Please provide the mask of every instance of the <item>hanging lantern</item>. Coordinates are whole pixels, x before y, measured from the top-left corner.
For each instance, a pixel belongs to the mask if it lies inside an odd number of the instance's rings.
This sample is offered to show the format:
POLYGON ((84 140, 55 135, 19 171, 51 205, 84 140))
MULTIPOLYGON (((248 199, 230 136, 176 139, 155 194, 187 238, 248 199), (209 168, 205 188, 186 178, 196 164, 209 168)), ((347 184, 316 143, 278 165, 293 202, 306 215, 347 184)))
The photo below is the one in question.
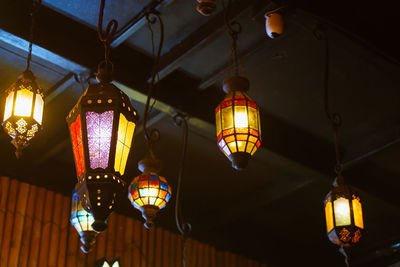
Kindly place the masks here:
POLYGON ((29 141, 42 129, 42 120, 44 105, 44 94, 42 89, 38 85, 35 80, 35 76, 30 70, 26 70, 12 86, 8 89, 5 104, 4 116, 2 125, 7 134, 13 138, 12 143, 16 148, 16 155, 18 159, 20 157, 24 148, 29 145, 29 141))
POLYGON ((204 16, 210 16, 216 9, 216 0, 197 0, 198 3, 196 7, 197 11, 204 16))
POLYGON ((338 185, 335 181, 333 189, 329 192, 324 201, 326 222, 327 230, 327 234, 331 242, 339 246, 348 247, 359 242, 359 240, 362 236, 362 232, 364 228, 362 206, 359 195, 349 186, 342 184, 338 185))
POLYGON ((132 106, 129 97, 114 85, 113 85, 100 68, 98 77, 100 83, 90 85, 81 97, 76 105, 70 112, 67 118, 71 136, 78 180, 77 192, 82 201, 83 207, 94 215, 95 221, 92 227, 97 231, 103 231, 106 227, 105 221, 114 208, 117 194, 122 191, 125 182, 122 178, 125 172, 127 161, 132 144, 138 118, 136 110, 132 106))
POLYGON ((261 144, 261 130, 259 108, 255 102, 246 93, 249 87, 249 82, 246 78, 238 76, 234 76, 224 79, 223 89, 227 94, 225 98, 216 109, 216 119, 217 139, 219 148, 229 159, 232 163, 233 167, 238 170, 242 170, 247 166, 248 160, 257 150, 261 144))
POLYGON ((81 202, 75 189, 73 192, 71 210, 71 223, 75 228, 80 236, 82 244, 81 249, 84 253, 88 253, 91 249, 92 246, 95 242, 98 234, 91 226, 94 221, 92 214, 88 212, 82 207, 81 202))
POLYGON ((272 12, 267 12, 265 15, 266 23, 265 21, 266 33, 271 39, 274 39, 282 35, 284 31, 284 25, 283 18, 280 12, 274 11, 272 12))
POLYGON ((168 202, 171 196, 171 188, 164 177, 158 175, 157 173, 161 168, 161 161, 155 159, 150 151, 151 156, 139 162, 139 169, 142 173, 142 174, 133 179, 128 189, 128 197, 134 207, 142 212, 142 217, 146 220, 145 225, 148 229, 154 225, 154 220, 158 211, 164 208, 168 202))

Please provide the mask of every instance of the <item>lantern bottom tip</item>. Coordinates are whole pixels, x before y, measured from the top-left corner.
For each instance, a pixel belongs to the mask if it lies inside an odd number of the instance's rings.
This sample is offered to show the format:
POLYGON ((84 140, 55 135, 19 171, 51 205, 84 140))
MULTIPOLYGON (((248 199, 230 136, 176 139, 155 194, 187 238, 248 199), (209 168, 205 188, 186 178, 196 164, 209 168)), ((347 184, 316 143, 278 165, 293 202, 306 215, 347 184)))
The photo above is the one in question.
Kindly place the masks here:
POLYGON ((106 222, 100 220, 96 220, 91 224, 93 225, 91 225, 93 229, 97 232, 101 232, 105 230, 107 227, 107 226, 106 222))
POLYGON ((248 153, 242 152, 238 152, 230 155, 229 158, 230 159, 232 163, 232 167, 237 170, 241 171, 245 169, 247 167, 250 156, 248 153))

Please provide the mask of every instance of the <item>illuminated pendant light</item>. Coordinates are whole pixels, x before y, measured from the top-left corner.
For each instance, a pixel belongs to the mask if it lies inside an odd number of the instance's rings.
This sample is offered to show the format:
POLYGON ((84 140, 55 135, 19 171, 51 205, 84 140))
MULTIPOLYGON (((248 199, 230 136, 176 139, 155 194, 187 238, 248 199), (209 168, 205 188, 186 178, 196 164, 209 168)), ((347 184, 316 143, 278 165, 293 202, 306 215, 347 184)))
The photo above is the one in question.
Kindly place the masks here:
POLYGON ((171 188, 164 177, 157 175, 161 168, 161 161, 156 159, 150 149, 147 157, 138 163, 138 168, 142 173, 142 174, 133 179, 128 189, 128 197, 134 207, 142 212, 142 215, 145 220, 145 225, 148 229, 153 226, 156 215, 158 211, 164 208, 170 199, 171 195, 171 188))
MULTIPOLYGON (((225 8, 225 20, 228 31, 232 39, 232 59, 234 72, 232 76, 225 78, 223 85, 223 89, 227 94, 225 98, 216 109, 216 126, 218 147, 232 163, 232 167, 238 170, 243 170, 247 165, 248 161, 254 154, 261 145, 261 126, 260 121, 259 108, 253 100, 246 93, 249 88, 249 82, 247 78, 239 75, 239 69, 240 61, 238 57, 237 44, 238 35, 241 33, 241 26, 237 21, 228 23, 228 13, 229 7, 225 8), (233 25, 239 28, 236 31, 233 27, 233 25)), ((231 3, 229 0, 229 6, 231 3)))
POLYGON ((216 109, 216 124, 218 145, 220 149, 229 159, 235 169, 240 170, 244 169, 247 165, 248 160, 257 150, 261 144, 261 130, 259 109, 255 102, 246 93, 249 87, 249 82, 245 77, 236 76, 225 79, 223 89, 227 94, 225 98, 216 109))
POLYGON ((35 15, 40 5, 40 1, 38 2, 33 1, 33 5, 31 14, 31 25, 29 50, 26 69, 15 83, 11 85, 7 91, 7 95, 5 103, 4 115, 2 125, 5 131, 12 139, 12 143, 16 149, 16 154, 17 158, 20 158, 23 149, 29 145, 29 141, 42 129, 42 121, 44 106, 44 92, 36 82, 36 78, 30 69, 32 53, 32 44, 33 40, 35 15))
POLYGON ((327 232, 330 241, 335 244, 346 248, 359 242, 360 237, 361 238, 364 227, 361 199, 356 192, 351 187, 344 184, 343 178, 338 177, 335 182, 333 189, 329 192, 324 201, 327 232))
POLYGON ((86 211, 82 206, 76 190, 73 191, 71 210, 71 223, 75 228, 80 236, 82 244, 81 249, 84 253, 88 253, 91 249, 96 240, 98 234, 91 226, 94 221, 92 214, 86 211))
POLYGON ((359 242, 364 228, 362 206, 360 198, 353 188, 345 184, 343 173, 343 169, 338 138, 338 128, 340 127, 342 120, 339 114, 331 111, 329 107, 329 50, 326 32, 322 29, 317 29, 314 33, 318 39, 325 41, 325 66, 324 89, 324 103, 326 116, 331 124, 333 130, 334 140, 334 144, 336 159, 335 171, 337 176, 333 184, 333 188, 327 195, 324 201, 324 207, 325 213, 327 234, 330 241, 340 247, 340 251, 345 257, 345 263, 349 267, 348 253, 351 246, 359 242))
MULTIPOLYGON (((99 34, 106 48, 106 60, 99 64, 97 79, 99 83, 90 85, 78 101, 67 117, 72 143, 78 179, 77 193, 82 201, 82 206, 94 215, 95 220, 92 226, 96 231, 103 231, 106 227, 105 221, 114 208, 117 195, 122 192, 125 182, 122 178, 125 172, 127 161, 131 148, 138 118, 136 110, 132 107, 129 97, 111 83, 113 66, 108 58, 109 46, 112 35, 104 37, 99 34)), ((104 6, 103 0, 100 11, 99 32, 102 33, 101 24, 104 6)), ((115 28, 109 32, 114 33, 115 28)))

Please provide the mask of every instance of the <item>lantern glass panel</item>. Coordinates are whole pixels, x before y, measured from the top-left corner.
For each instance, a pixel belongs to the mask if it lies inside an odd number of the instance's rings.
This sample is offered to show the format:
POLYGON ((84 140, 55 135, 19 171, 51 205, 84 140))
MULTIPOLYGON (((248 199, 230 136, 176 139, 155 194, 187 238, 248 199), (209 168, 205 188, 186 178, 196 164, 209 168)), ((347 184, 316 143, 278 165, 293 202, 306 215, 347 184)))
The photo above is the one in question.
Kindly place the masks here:
POLYGON ((76 121, 70 125, 70 129, 72 140, 73 149, 74 155, 77 171, 78 176, 80 176, 85 170, 84 156, 83 147, 82 136, 81 119, 80 115, 78 115, 76 121))
POLYGON ((249 114, 249 125, 252 129, 257 130, 258 130, 258 113, 256 109, 252 107, 249 106, 248 108, 249 114))
POLYGON ((247 128, 248 126, 248 120, 246 106, 235 106, 235 115, 234 113, 235 119, 235 127, 240 128, 247 128))
POLYGON ((87 133, 88 139, 88 144, 90 164, 90 168, 94 169, 99 168, 106 169, 108 166, 110 149, 111 145, 111 141, 113 125, 113 119, 114 111, 106 111, 102 113, 90 112, 86 112, 87 133))
POLYGON ((364 229, 363 219, 362 208, 361 201, 360 203, 359 199, 353 199, 352 202, 354 217, 354 221, 356 226, 360 228, 364 229))
POLYGON ((4 121, 11 117, 12 113, 13 105, 14 95, 14 91, 11 91, 8 95, 6 99, 6 103, 4 115, 4 121))
POLYGON ((328 234, 333 228, 334 227, 333 222, 333 216, 332 203, 331 201, 327 201, 326 203, 325 210, 326 223, 327 229, 328 234))
POLYGON ((228 144, 228 145, 230 149, 231 153, 233 153, 237 152, 236 142, 232 142, 228 144))
POLYGON ((350 207, 350 205, 349 200, 343 197, 342 197, 335 199, 334 203, 335 221, 335 225, 338 226, 346 226, 351 224, 350 207))
POLYGON ((245 152, 246 146, 246 142, 244 141, 237 141, 238 151, 241 152, 245 152))
POLYGON ((222 129, 221 128, 221 111, 220 108, 216 114, 216 123, 217 137, 220 134, 222 129))
POLYGON ((251 153, 252 149, 254 148, 255 144, 249 143, 248 144, 246 150, 247 153, 251 153))
POLYGON ((14 111, 14 115, 19 116, 27 117, 31 116, 32 108, 33 97, 34 93, 31 91, 26 89, 22 89, 17 91, 17 95, 15 103, 14 111))
POLYGON ((35 103, 34 114, 34 118, 41 126, 42 122, 43 110, 44 106, 44 102, 42 96, 40 94, 36 94, 35 103))
POLYGON ((118 137, 116 151, 114 169, 122 175, 124 174, 129 153, 135 129, 135 123, 128 121, 124 115, 120 114, 118 133, 118 137))
POLYGON ((232 106, 228 106, 230 107, 223 108, 222 111, 222 126, 223 130, 225 130, 229 129, 233 127, 233 117, 232 106))
POLYGON ((72 209, 71 214, 71 223, 75 228, 80 235, 83 231, 94 231, 92 227, 91 226, 94 221, 94 218, 91 213, 87 212, 82 206, 76 194, 74 194, 73 197, 72 209))

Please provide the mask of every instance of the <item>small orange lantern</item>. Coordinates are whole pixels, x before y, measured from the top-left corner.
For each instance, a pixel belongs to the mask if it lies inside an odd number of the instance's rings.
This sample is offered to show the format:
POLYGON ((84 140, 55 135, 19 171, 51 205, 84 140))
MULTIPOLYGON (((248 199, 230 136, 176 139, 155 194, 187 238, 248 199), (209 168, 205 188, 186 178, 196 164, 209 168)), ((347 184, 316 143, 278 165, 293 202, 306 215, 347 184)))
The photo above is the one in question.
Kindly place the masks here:
POLYGON ((327 234, 331 242, 340 246, 348 247, 359 242, 359 240, 362 236, 362 232, 364 228, 362 206, 360 198, 356 192, 351 187, 341 183, 337 183, 338 179, 336 179, 333 189, 329 192, 324 201, 326 222, 327 230, 327 234))

